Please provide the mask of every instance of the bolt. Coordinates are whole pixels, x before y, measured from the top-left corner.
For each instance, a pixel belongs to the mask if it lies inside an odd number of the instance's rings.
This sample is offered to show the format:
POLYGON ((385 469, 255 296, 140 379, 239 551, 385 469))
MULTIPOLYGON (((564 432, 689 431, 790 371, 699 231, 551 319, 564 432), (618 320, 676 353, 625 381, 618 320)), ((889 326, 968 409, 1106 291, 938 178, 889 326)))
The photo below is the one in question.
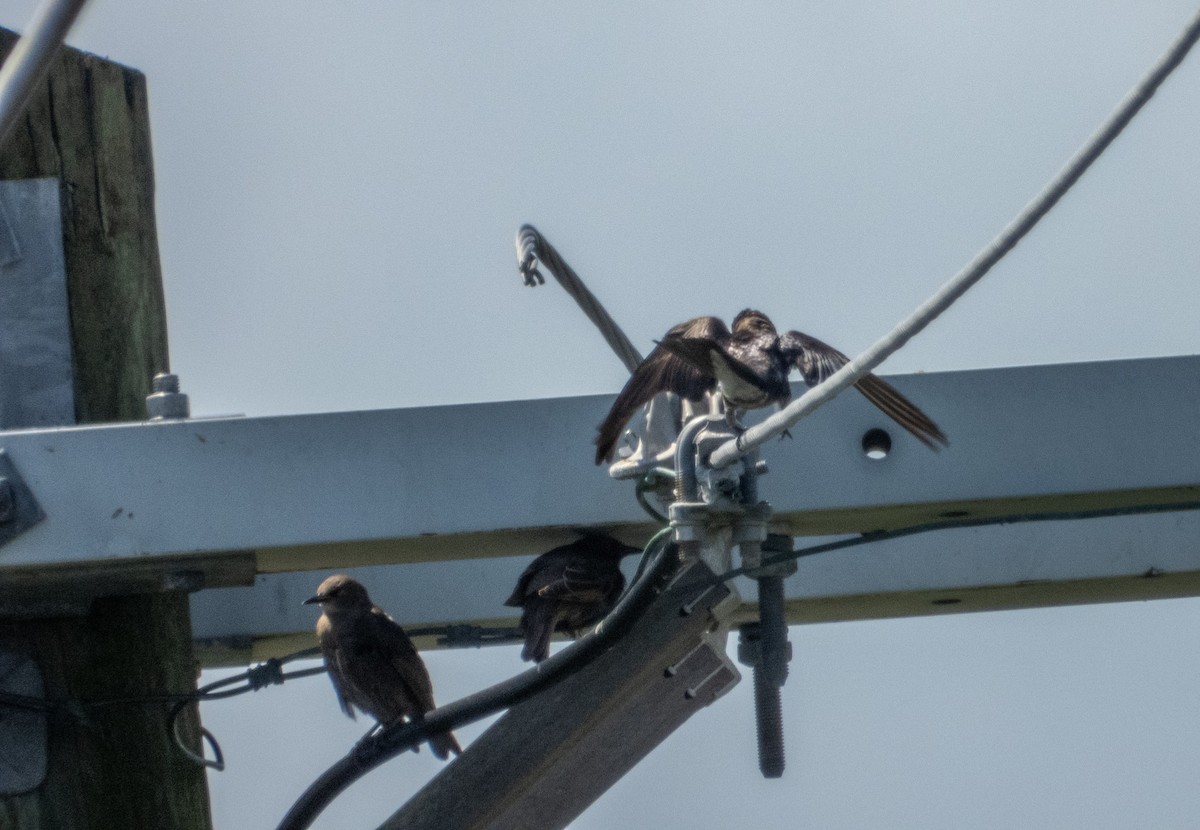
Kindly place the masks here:
POLYGON ((152 393, 146 399, 147 414, 150 420, 179 419, 187 419, 191 413, 187 395, 179 391, 179 377, 169 373, 158 373, 152 380, 152 393))
POLYGON ((0 523, 6 523, 11 521, 15 515, 15 496, 12 485, 6 477, 0 476, 0 523))
POLYGON ((783 580, 778 576, 764 576, 758 578, 758 599, 760 619, 761 671, 772 684, 779 688, 784 685, 788 674, 788 652, 787 627, 784 613, 784 603, 783 580))
POLYGON ((152 380, 152 391, 156 393, 179 393, 179 380, 178 376, 170 373, 157 373, 152 380))
POLYGON ((781 778, 785 767, 785 758, 783 737, 781 696, 780 689, 766 677, 761 667, 755 667, 753 673, 759 761, 760 770, 765 778, 781 778))
POLYGON ((738 658, 743 664, 752 667, 754 688, 759 760, 760 769, 765 778, 781 778, 785 765, 780 688, 766 670, 760 624, 751 623, 742 627, 739 633, 738 658))

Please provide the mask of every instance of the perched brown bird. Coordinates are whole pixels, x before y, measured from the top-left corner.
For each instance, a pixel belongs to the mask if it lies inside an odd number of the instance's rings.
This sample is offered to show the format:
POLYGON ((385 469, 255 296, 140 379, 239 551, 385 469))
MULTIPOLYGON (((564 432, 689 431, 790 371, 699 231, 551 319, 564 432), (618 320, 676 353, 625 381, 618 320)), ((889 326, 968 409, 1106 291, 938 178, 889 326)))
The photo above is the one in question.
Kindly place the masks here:
MULTIPOLYGON (((355 719, 353 706, 373 716, 383 728, 404 720, 419 721, 435 706, 429 674, 420 656, 401 626, 371 601, 365 588, 358 582, 344 575, 333 575, 323 580, 314 596, 306 600, 305 604, 319 604, 323 613, 315 627, 329 674, 342 709, 350 718, 355 719)), ((435 756, 443 760, 462 750, 451 732, 431 737, 429 743, 435 756)))
POLYGON ((540 662, 548 658, 550 637, 555 630, 573 632, 597 623, 612 609, 624 588, 625 580, 619 568, 621 557, 641 550, 625 545, 608 535, 588 533, 572 543, 555 548, 537 557, 522 573, 506 605, 523 608, 520 624, 525 638, 521 659, 540 662))
MULTIPOLYGON (((817 339, 793 330, 779 336, 773 323, 762 312, 746 309, 738 314, 730 331, 718 317, 699 317, 673 327, 631 376, 597 431, 595 464, 611 460, 621 431, 638 409, 660 392, 668 391, 697 402, 708 392, 720 391, 728 409, 754 409, 773 404, 785 405, 792 397, 788 377, 793 368, 799 369, 807 385, 815 386, 850 361, 846 355, 817 339)), ((870 373, 857 382, 856 388, 873 404, 932 450, 949 443, 945 435, 929 417, 885 381, 870 373)))

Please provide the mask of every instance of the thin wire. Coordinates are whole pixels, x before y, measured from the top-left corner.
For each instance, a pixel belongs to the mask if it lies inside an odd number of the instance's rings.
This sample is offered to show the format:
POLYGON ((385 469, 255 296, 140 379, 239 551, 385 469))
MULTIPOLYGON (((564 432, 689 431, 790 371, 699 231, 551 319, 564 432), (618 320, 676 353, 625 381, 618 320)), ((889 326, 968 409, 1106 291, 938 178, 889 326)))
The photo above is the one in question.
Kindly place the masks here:
POLYGON ((86 0, 45 0, 36 10, 25 31, 0 69, 0 147, 24 110, 32 94, 49 69, 50 64, 86 0))
POLYGON ((665 525, 669 523, 669 519, 648 502, 647 493, 656 488, 661 480, 665 479, 670 481, 673 486, 675 479, 675 474, 673 470, 660 467, 654 467, 645 471, 644 475, 640 478, 635 487, 635 498, 644 511, 660 525, 665 525))
POLYGON ((282 665, 293 660, 319 656, 320 648, 314 647, 289 654, 281 658, 272 658, 241 673, 208 684, 194 691, 185 693, 135 696, 92 700, 67 699, 55 700, 8 693, 0 693, 0 706, 48 714, 64 710, 81 720, 87 717, 87 710, 117 705, 170 704, 166 727, 180 751, 194 763, 219 770, 224 769, 223 753, 215 737, 201 725, 200 734, 212 749, 215 759, 211 761, 195 753, 187 746, 178 730, 178 717, 185 708, 194 702, 223 699, 294 679, 326 673, 324 666, 288 672, 282 671, 282 665), (244 684, 234 689, 217 690, 236 683, 244 684))
POLYGON ((1010 514, 1001 516, 931 522, 892 530, 871 531, 855 536, 763 557, 760 564, 753 567, 739 567, 713 577, 708 583, 714 585, 736 578, 749 575, 751 571, 820 554, 929 532, 1008 524, 1078 520, 1200 510, 1200 501, 1179 502, 1104 508, 1089 510, 1010 514))
POLYGON ((542 284, 546 281, 536 266, 540 260, 580 307, 592 323, 598 328, 608 344, 631 373, 641 364, 642 356, 623 331, 599 301, 584 284, 580 277, 565 261, 557 251, 533 226, 526 224, 518 230, 516 241, 518 267, 528 287, 542 284))
POLYGON ((786 407, 715 450, 708 463, 714 468, 725 467, 747 452, 772 439, 867 374, 935 319, 981 278, 1023 238, 1064 195, 1130 122, 1187 54, 1200 36, 1200 12, 1196 13, 1176 40, 1147 74, 1127 95, 1101 127, 1042 191, 1011 223, 960 272, 888 334, 826 380, 786 407))
POLYGON ((657 555, 659 546, 664 545, 668 542, 675 529, 669 527, 665 527, 654 534, 647 543, 640 559, 630 586, 626 589, 626 593, 632 590, 634 585, 638 584, 647 568, 657 555))
POLYGON ((243 673, 209 683, 175 702, 168 714, 168 729, 179 750, 190 760, 198 765, 220 771, 225 768, 223 752, 216 738, 203 725, 199 726, 200 735, 209 744, 215 758, 211 760, 190 750, 179 731, 178 717, 186 707, 196 701, 224 699, 250 691, 256 691, 269 685, 284 683, 287 679, 294 679, 326 673, 325 666, 286 672, 281 669, 283 665, 293 660, 319 656, 321 651, 320 647, 312 647, 277 658, 271 658, 260 664, 249 668, 243 673), (222 691, 216 691, 234 683, 244 683, 239 687, 222 691))

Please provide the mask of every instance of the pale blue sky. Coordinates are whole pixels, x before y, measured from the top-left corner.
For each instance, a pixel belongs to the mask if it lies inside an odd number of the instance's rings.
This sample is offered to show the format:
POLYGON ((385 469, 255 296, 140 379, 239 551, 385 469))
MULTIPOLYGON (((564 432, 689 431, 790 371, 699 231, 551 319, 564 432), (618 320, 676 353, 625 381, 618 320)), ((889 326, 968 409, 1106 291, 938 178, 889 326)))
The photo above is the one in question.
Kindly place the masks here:
MULTIPOLYGON (((69 42, 144 70, 149 78, 159 222, 173 362, 197 414, 331 411, 617 391, 625 372, 558 288, 523 289, 514 267, 512 236, 522 221, 541 227, 643 349, 678 320, 704 312, 728 317, 749 304, 852 353, 868 345, 959 269, 1063 164, 1175 36, 1194 8, 1181 0, 1087 2, 450 4, 273 2, 187 4, 93 0, 69 42)), ((1192 828, 1200 811, 1200 718, 1196 712, 1200 602, 1172 601, 792 628, 796 658, 785 698, 790 768, 781 782, 758 779, 748 683, 688 724, 572 825, 579 830, 620 827, 1192 828)), ((960 304, 883 367, 898 373, 1200 352, 1196 265, 1200 258, 1200 58, 1193 56, 1058 209, 960 304)), ((230 769, 210 777, 217 830, 274 826, 290 802, 363 731, 342 717, 320 677, 204 707, 204 720, 224 744, 230 769)), ((337 802, 317 828, 373 827, 437 769, 427 752, 394 760, 337 802)), ((439 699, 446 702, 520 669, 512 648, 427 655, 439 699)), ((23 28, 34 0, 6 0, 0 25, 23 28)))

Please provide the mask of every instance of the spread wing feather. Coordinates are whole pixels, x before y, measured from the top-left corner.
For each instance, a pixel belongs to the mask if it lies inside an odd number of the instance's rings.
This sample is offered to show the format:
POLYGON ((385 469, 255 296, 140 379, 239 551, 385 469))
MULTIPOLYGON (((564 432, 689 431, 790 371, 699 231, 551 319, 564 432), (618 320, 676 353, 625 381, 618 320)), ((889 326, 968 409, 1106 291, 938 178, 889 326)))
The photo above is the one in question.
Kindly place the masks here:
MULTIPOLYGON (((889 384, 873 374, 868 374, 856 383, 856 387, 869 401, 932 450, 949 444, 947 437, 933 420, 889 384)), ((780 346, 785 356, 795 364, 809 386, 815 386, 849 362, 849 358, 838 350, 815 338, 796 331, 789 331, 780 337, 780 346)))
MULTIPOLYGON (((616 444, 624 427, 639 409, 660 392, 670 391, 684 398, 695 401, 716 387, 716 379, 711 370, 703 370, 693 363, 680 358, 668 348, 658 345, 636 369, 615 400, 609 412, 597 429, 595 461, 597 465, 612 459, 616 444)), ((722 345, 727 344, 730 336, 729 330, 718 317, 698 317, 673 327, 664 337, 664 341, 682 338, 694 338, 710 340, 722 345)))

